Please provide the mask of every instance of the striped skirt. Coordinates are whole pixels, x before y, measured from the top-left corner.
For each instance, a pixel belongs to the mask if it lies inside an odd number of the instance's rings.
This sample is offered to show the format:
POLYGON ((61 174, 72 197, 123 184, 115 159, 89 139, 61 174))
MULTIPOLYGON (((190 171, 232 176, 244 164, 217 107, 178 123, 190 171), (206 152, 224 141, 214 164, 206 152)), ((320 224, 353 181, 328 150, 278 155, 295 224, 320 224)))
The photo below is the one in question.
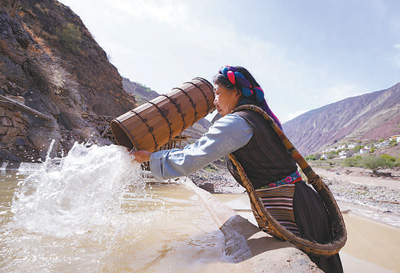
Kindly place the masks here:
MULTIPOLYGON (((261 200, 261 201, 264 206, 268 211, 282 226, 296 235, 299 235, 299 233, 294 216, 293 209, 293 199, 295 188, 295 184, 287 184, 272 188, 267 188, 255 190, 256 194, 261 200)), ((260 228, 273 236, 278 237, 263 221, 257 212, 253 207, 252 209, 253 213, 258 224, 260 228)))
MULTIPOLYGON (((332 240, 329 216, 321 199, 314 189, 307 185, 303 180, 294 184, 283 185, 275 188, 262 189, 256 190, 256 194, 260 197, 263 204, 272 216, 284 227, 295 234, 303 238, 320 243, 326 243, 332 240)), ((308 254, 311 260, 321 269, 325 272, 343 272, 343 270, 339 254, 328 257, 318 256, 308 254)), ((263 222, 254 208, 253 204, 251 204, 254 215, 260 228, 272 235, 279 238, 263 222)))

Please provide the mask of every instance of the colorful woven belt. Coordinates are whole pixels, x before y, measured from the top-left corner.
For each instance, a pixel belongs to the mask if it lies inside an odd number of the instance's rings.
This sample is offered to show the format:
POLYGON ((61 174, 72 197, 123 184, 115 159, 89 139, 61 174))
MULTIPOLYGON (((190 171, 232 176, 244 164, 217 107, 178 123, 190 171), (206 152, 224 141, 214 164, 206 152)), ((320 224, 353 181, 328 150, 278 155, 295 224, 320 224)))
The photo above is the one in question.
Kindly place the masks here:
POLYGON ((297 171, 294 172, 294 173, 281 180, 274 182, 268 184, 268 185, 260 187, 259 189, 271 188, 286 184, 293 184, 297 182, 302 181, 302 178, 299 172, 297 171))

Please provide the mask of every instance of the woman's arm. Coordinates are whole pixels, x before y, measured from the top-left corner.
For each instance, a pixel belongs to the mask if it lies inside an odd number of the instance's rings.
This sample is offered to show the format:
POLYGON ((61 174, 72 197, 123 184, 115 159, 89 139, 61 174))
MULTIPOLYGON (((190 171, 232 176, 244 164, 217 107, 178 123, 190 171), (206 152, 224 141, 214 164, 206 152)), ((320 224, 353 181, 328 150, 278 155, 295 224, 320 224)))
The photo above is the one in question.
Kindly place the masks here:
POLYGON ((252 127, 241 117, 237 115, 231 114, 225 116, 217 121, 210 127, 209 131, 194 143, 186 146, 183 150, 179 149, 165 150, 152 153, 143 153, 143 151, 138 151, 133 154, 140 159, 146 158, 150 155, 150 168, 152 173, 156 179, 161 180, 187 175, 226 155, 235 151, 246 145, 253 135, 252 127))

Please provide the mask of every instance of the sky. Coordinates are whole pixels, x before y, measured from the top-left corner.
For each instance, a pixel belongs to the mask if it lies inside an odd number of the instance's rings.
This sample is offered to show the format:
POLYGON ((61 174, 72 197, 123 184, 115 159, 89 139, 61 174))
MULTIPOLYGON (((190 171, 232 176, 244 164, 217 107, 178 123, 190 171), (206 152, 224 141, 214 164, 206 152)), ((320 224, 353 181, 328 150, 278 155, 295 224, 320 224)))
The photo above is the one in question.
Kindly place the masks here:
POLYGON ((202 77, 210 81, 222 65, 240 65, 246 67, 253 75, 265 92, 268 104, 281 121, 285 122, 303 113, 346 98, 389 88, 400 81, 400 0, 251 0, 244 1, 232 0, 97 0, 60 0, 64 4, 70 7, 82 20, 122 76, 151 88, 161 94, 166 93, 195 77, 202 77))

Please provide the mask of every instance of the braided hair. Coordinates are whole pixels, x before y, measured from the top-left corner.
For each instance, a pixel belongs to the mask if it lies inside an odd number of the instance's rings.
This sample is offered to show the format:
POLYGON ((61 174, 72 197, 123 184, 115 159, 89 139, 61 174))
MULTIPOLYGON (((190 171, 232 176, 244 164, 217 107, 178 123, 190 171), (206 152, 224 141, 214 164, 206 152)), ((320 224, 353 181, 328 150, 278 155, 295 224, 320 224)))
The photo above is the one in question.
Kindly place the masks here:
POLYGON ((248 104, 252 104, 258 106, 264 110, 268 115, 272 117, 277 125, 282 129, 281 123, 271 110, 266 102, 263 89, 260 86, 248 70, 243 67, 239 66, 223 66, 219 71, 219 72, 214 78, 214 84, 218 84, 223 86, 229 90, 236 90, 240 92, 241 98, 237 106, 248 104))

